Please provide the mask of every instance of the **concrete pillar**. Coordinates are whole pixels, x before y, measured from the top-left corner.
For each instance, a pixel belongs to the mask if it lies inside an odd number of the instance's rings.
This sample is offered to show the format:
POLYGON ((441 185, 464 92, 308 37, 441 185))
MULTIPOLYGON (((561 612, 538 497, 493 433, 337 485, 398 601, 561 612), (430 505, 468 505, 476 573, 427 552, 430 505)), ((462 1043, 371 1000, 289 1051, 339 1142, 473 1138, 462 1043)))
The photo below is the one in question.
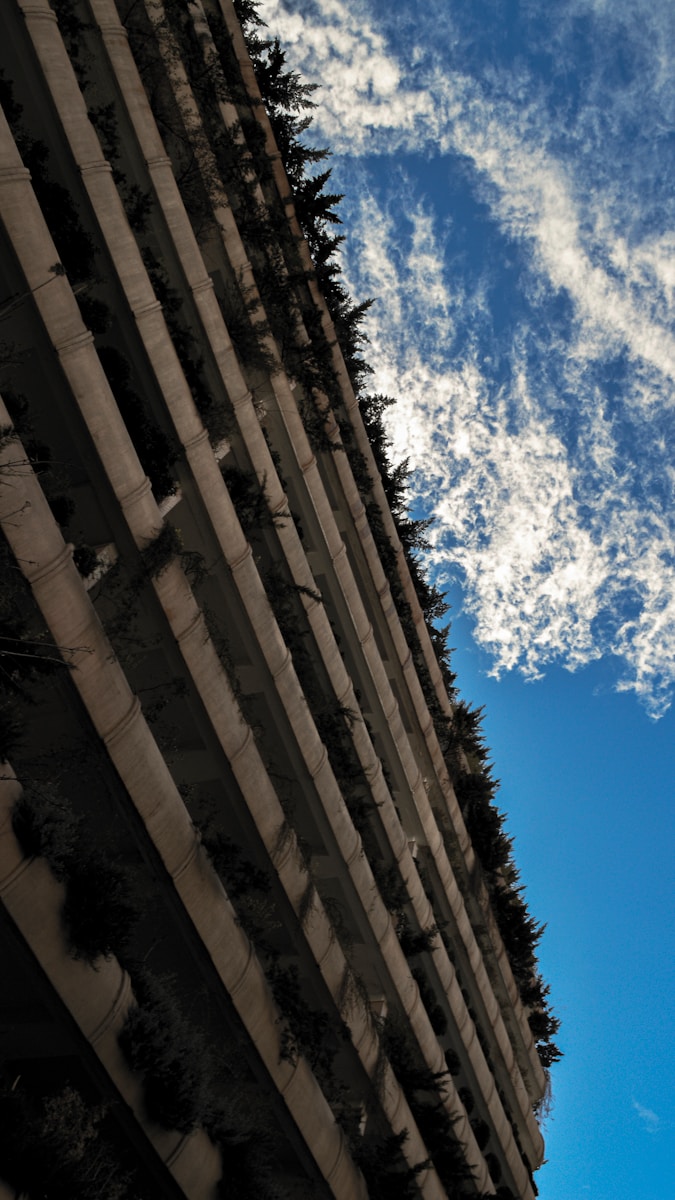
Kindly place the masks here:
MULTIPOLYGON (((410 749, 387 678, 378 655, 357 587, 344 553, 344 549, 322 486, 315 457, 312 453, 294 403, 290 406, 280 403, 299 462, 303 466, 305 480, 312 496, 336 572, 340 580, 346 600, 357 624, 357 635, 364 648, 380 694, 386 696, 386 713, 411 783, 411 788, 416 800, 426 802, 421 775, 410 749)), ((323 641, 324 663, 331 668, 338 687, 346 688, 351 697, 353 693, 332 635, 325 637, 327 623, 324 616, 323 641)), ((191 95, 188 79, 178 61, 173 70, 181 103, 188 104, 193 115, 193 126, 198 120, 198 111, 191 95)), ((406 866, 414 901, 426 924, 430 924, 428 905, 411 860, 406 866)), ((224 237, 233 265, 242 260, 243 252, 236 227, 231 220, 224 230, 224 237)), ((373 778, 378 778, 379 764, 368 740, 362 737, 356 751, 366 756, 365 766, 373 778)), ((485 1067, 482 1052, 474 1036, 469 1050, 477 1063, 476 1069, 494 1093, 491 1078, 485 1067)), ((405 837, 398 821, 389 821, 389 832, 395 839, 395 854, 397 858, 405 849, 405 837)), ((106 13, 106 28, 109 41, 117 60, 125 53, 119 39, 110 35, 111 23, 106 13)), ((377 799, 378 803, 389 802, 390 818, 393 813, 393 806, 382 780, 377 799)), ((291 696, 286 688, 285 703, 290 716, 297 710, 297 698, 291 696)), ((295 726, 300 745, 306 758, 310 751, 305 742, 308 730, 304 736, 296 720, 295 726)), ((137 97, 137 89, 133 89, 137 129, 144 128, 137 97)), ((282 697, 284 692, 282 674, 269 663, 282 697)), ((185 256, 190 250, 190 239, 182 236, 181 244, 185 256)), ((236 407, 240 409, 251 402, 245 393, 236 407)), ((164 193, 169 186, 167 173, 162 175, 164 193)), ((492 1104, 500 1109, 499 1099, 493 1096, 492 1104)), ((460 996, 458 1003, 463 1007, 460 991, 455 988, 456 997, 460 996)), ((240 587, 242 596, 250 595, 247 589, 240 587)), ((167 194, 164 205, 168 209, 169 198, 167 194)), ((452 971, 447 962, 446 975, 452 971)), ((148 149, 154 151, 156 146, 148 145, 148 149)), ((103 7, 99 1, 99 14, 103 7)), ((276 387, 283 386, 280 379, 276 387)), ((505 1120, 501 1114, 500 1125, 505 1120)), ((162 14, 157 10, 157 18, 162 14)))
MULTIPOLYGON (((471 874, 474 855, 445 765, 409 650, 406 644, 365 516, 347 461, 336 457, 336 465, 346 485, 345 495, 363 544, 365 553, 399 657, 440 786, 446 809, 459 846, 467 861, 467 870, 471 874)), ((379 507, 386 531, 397 555, 399 575, 414 619, 420 644, 440 703, 450 717, 452 711, 419 603, 377 469, 326 305, 316 283, 310 279, 309 286, 314 301, 321 313, 324 329, 333 350, 333 359, 343 393, 346 410, 353 427, 359 452, 364 456, 374 482, 373 495, 379 507)), ((304 266, 311 271, 312 262, 290 198, 291 192, 260 95, 240 27, 230 0, 206 0, 209 5, 219 5, 232 37, 244 79, 267 137, 267 150, 280 199, 284 205, 304 266)), ((513 1016, 517 1022, 515 1050, 529 1086, 535 1085, 528 1099, 539 1096, 545 1086, 545 1078, 509 966, 500 935, 492 918, 490 924, 499 977, 504 979, 506 993, 502 1002, 503 1017, 513 1029, 513 1016)), ((543 1146, 527 1103, 523 1113, 539 1146, 539 1158, 543 1146)), ((335 429, 332 437, 339 441, 339 430, 335 429)), ((485 895, 483 909, 490 907, 485 895)), ((498 988, 500 999, 504 989, 498 988)), ((441 877, 448 878, 445 869, 441 877)), ((471 951, 475 960, 475 945, 471 951)))
POLYGON ((102 959, 93 967, 72 957, 64 932, 60 915, 64 899, 64 888, 52 875, 45 860, 25 858, 12 829, 12 809, 22 791, 7 763, 0 782, 0 899, 62 1001, 96 1054, 158 1155, 192 1200, 215 1200, 217 1183, 221 1174, 220 1155, 202 1129, 188 1136, 163 1129, 149 1120, 145 1112, 141 1082, 132 1074, 120 1049, 118 1039, 128 1012, 134 1001, 129 978, 115 958, 102 959))

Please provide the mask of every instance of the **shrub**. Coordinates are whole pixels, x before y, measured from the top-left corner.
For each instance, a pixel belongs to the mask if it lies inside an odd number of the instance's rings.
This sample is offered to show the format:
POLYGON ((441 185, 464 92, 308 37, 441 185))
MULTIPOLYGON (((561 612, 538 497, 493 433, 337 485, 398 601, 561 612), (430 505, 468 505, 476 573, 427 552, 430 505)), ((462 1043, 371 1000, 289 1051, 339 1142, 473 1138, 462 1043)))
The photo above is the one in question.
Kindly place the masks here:
POLYGON ((456 778, 455 789, 472 843, 484 869, 488 872, 495 872, 509 863, 512 851, 512 840, 503 832, 505 817, 492 801, 498 785, 486 770, 478 773, 462 773, 456 778))
POLYGON ((97 958, 123 954, 128 946, 133 929, 141 915, 141 911, 132 891, 129 873, 120 865, 108 862, 101 853, 90 853, 84 861, 76 860, 69 864, 66 882, 66 895, 62 912, 74 956, 93 964, 97 958))
POLYGON ((75 512, 75 506, 72 500, 67 495, 57 495, 46 498, 54 518, 61 528, 67 529, 75 512))
POLYGON ((369 1200, 419 1200, 420 1192, 416 1182, 417 1174, 427 1168, 429 1162, 422 1162, 411 1169, 407 1164, 401 1151, 408 1135, 405 1130, 401 1133, 378 1138, 364 1138, 353 1152, 353 1158, 363 1175, 366 1182, 369 1200))
POLYGON ((0 699, 0 762, 7 762, 22 743, 24 732, 24 725, 17 714, 15 700, 4 697, 0 699))
POLYGON ((485 1161, 491 1176, 492 1180, 495 1184, 499 1183, 502 1175, 502 1169, 500 1161, 494 1153, 489 1153, 485 1155, 485 1161))
POLYGON ((67 875, 70 865, 77 856, 80 822, 52 784, 34 788, 29 792, 24 790, 15 803, 12 813, 12 824, 14 832, 26 856, 44 856, 56 878, 63 880, 67 875))
POLYGON ((438 928, 435 924, 417 933, 410 929, 407 919, 403 918, 399 923, 397 929, 398 938, 403 952, 408 958, 417 956, 425 952, 433 953, 435 940, 438 934, 438 928))
POLYGON ((131 381, 131 370, 127 361, 114 347, 105 346, 98 348, 98 356, 116 400, 119 410, 142 466, 151 481, 154 493, 159 500, 176 492, 176 482, 172 468, 178 456, 177 444, 166 435, 133 387, 131 381))
MULTIPOLYGON (((165 523, 155 537, 149 541, 141 553, 141 558, 143 574, 146 578, 157 579, 164 573, 174 558, 181 554, 182 548, 182 541, 179 533, 170 523, 165 523)), ((139 578, 136 583, 142 582, 139 578)))
POLYGON ((442 1103, 415 1099, 411 1106, 417 1124, 443 1185, 450 1195, 455 1196, 472 1177, 471 1170, 466 1162, 463 1148, 454 1132, 454 1128, 457 1118, 450 1115, 442 1103))
POLYGON ((453 1049, 446 1049, 444 1052, 444 1056, 447 1068, 449 1073, 454 1076, 458 1075, 461 1070, 461 1063, 459 1057, 453 1049))
POLYGON ((480 1150, 484 1150, 488 1143, 490 1136, 490 1126, 481 1118, 474 1118, 471 1122, 471 1126, 478 1146, 480 1150))
POLYGON ((296 1062, 299 1052, 304 1054, 313 1070, 325 1077, 330 1075, 335 1051, 327 1040, 332 1025, 327 1011, 312 1008, 301 995, 298 968, 294 965, 284 966, 274 963, 267 969, 267 976, 277 1004, 286 1023, 282 1029, 281 1048, 281 1058, 296 1062))
POLYGON ((272 885, 272 878, 269 872, 256 867, 250 859, 242 854, 241 848, 227 835, 214 829, 206 822, 199 826, 202 842, 217 872, 224 884, 229 896, 234 899, 239 899, 253 889, 268 894, 272 885))
POLYGON ((424 971, 416 967, 412 972, 413 977, 418 985, 422 1001, 426 1009, 428 1017, 434 1031, 439 1037, 444 1035, 447 1030, 447 1019, 443 1010, 436 1000, 433 989, 430 985, 424 971))
POLYGON ((78 295, 78 304, 80 308, 83 320, 90 332, 98 336, 105 335, 112 324, 112 314, 106 303, 85 292, 78 295))
POLYGON ((390 913, 395 914, 401 913, 404 908, 409 902, 409 896, 397 865, 394 864, 384 867, 375 856, 371 861, 371 868, 375 877, 377 885, 384 903, 390 913))
POLYGON ((273 516, 269 509, 265 489, 265 479, 261 484, 254 473, 232 465, 221 466, 221 471, 244 534, 249 537, 265 528, 269 528, 285 524, 281 516, 273 516))
POLYGON ((95 551, 88 544, 81 544, 74 549, 73 555, 73 559, 78 570, 81 575, 86 578, 94 572, 99 564, 99 560, 95 551))
POLYGON ((382 1045, 400 1083, 409 1098, 419 1090, 434 1094, 443 1090, 443 1081, 450 1072, 432 1072, 423 1060, 420 1051, 407 1026, 401 1023, 394 1017, 387 1017, 382 1032, 382 1045))
POLYGON ((187 1133, 206 1122, 210 1113, 210 1065, 205 1045, 197 1031, 186 1021, 166 979, 155 977, 145 971, 132 974, 138 1004, 130 1009, 119 1037, 119 1043, 132 1069, 142 1075, 146 1108, 149 1116, 165 1128, 187 1133))
POLYGON ((39 1197, 47 1197, 51 1200, 135 1200, 138 1194, 132 1178, 121 1168, 112 1145, 107 1142, 100 1127, 105 1115, 104 1107, 93 1107, 69 1084, 55 1094, 37 1099, 28 1095, 15 1082, 11 1088, 6 1081, 0 1079, 0 1121, 3 1131, 2 1149, 0 1153, 0 1173, 13 1187, 16 1195, 26 1195, 35 1200, 39 1197))
POLYGON ((66 892, 62 913, 73 956, 93 964, 97 958, 122 953, 128 946, 132 931, 141 913, 133 890, 129 873, 122 865, 110 861, 102 852, 90 849, 85 840, 80 822, 52 784, 23 792, 14 805, 12 819, 14 832, 25 854, 45 857, 54 876, 64 883, 66 892))

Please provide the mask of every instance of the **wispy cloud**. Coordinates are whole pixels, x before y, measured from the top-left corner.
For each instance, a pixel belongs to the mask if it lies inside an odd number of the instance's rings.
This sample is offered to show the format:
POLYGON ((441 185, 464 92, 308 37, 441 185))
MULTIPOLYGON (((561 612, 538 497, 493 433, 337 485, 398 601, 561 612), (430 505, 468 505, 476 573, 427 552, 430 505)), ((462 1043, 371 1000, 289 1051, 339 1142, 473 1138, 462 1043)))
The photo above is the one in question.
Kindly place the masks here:
MULTIPOLYGON (((464 280, 454 293, 446 279, 442 299, 433 273, 432 302, 427 301, 424 275, 418 272, 418 229, 432 239, 431 220, 412 221, 412 233, 404 239, 399 226, 371 195, 363 197, 351 218, 357 234, 344 264, 356 290, 386 297, 368 316, 376 387, 399 398, 389 422, 395 456, 410 458, 416 499, 436 517, 432 557, 440 573, 461 577, 478 639, 492 654, 496 672, 515 667, 534 678, 553 660, 576 668, 606 653, 623 661, 622 688, 635 690, 654 715, 665 709, 675 676, 675 533, 669 513, 675 479, 667 442, 651 448, 642 464, 631 457, 631 446, 654 431, 638 395, 627 447, 623 445, 624 426, 607 412, 606 398, 578 360, 567 362, 567 346, 549 338, 547 369, 555 378, 550 359, 557 360, 557 387, 527 355, 525 328, 511 346, 507 373, 497 385, 481 352, 481 322, 486 318, 483 293, 472 297, 464 280), (468 319, 474 333, 457 353, 458 323, 468 319), (559 421, 560 389, 568 393, 564 422, 559 421), (576 428, 573 443, 561 433, 572 417, 576 428), (372 238, 373 257, 360 255, 360 246, 372 238)), ((442 261, 442 248, 427 243, 425 254, 442 261)))
POLYGON ((632 1102, 632 1106, 647 1132, 653 1134, 659 1132, 661 1125, 660 1117, 652 1110, 644 1106, 633 1098, 632 1102))
MULTIPOLYGON (((262 12, 305 75, 321 82, 320 133, 336 152, 339 186, 347 192, 350 239, 344 266, 355 295, 382 297, 368 315, 376 387, 400 397, 390 425, 396 453, 410 459, 417 499, 438 518, 432 555, 438 570, 461 577, 478 638, 492 653, 495 671, 517 668, 534 677, 555 660, 574 668, 602 655, 615 655, 621 665, 621 688, 634 690, 654 716, 666 711, 675 680, 675 457, 675 206, 670 189, 645 172, 644 144, 675 116, 675 94, 658 63, 675 41, 675 25, 659 6, 644 18, 654 29, 654 51, 643 71, 601 102, 615 40, 635 25, 634 6, 577 0, 573 6, 611 29, 588 72, 587 97, 561 122, 525 68, 476 74, 454 69, 460 37, 446 9, 432 3, 435 41, 424 27, 408 28, 401 14, 393 18, 397 42, 376 24, 367 0, 327 0, 291 5, 265 0, 262 12), (465 176, 475 201, 486 207, 483 231, 498 243, 500 263, 467 251, 397 165, 372 175, 372 155, 393 156, 402 151, 426 154, 465 176), (634 159, 626 156, 622 125, 644 114, 644 137, 633 137, 634 159), (517 275, 517 313, 504 316, 503 274, 517 275)), ((564 70, 568 16, 561 9, 555 52, 564 70)), ((648 45, 636 26, 633 34, 647 55, 648 45)))

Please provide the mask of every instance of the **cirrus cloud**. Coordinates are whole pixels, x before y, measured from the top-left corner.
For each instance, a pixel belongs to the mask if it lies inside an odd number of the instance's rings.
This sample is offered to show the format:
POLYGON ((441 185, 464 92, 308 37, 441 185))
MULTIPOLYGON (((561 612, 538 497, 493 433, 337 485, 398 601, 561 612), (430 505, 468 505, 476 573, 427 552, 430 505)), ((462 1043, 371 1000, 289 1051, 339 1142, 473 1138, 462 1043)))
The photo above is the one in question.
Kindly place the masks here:
MULTIPOLYGON (((375 386, 400 398, 389 423, 395 453, 411 460, 414 499, 436 518, 431 560, 440 574, 461 579, 478 640, 490 651, 495 672, 516 668, 534 678, 555 660, 573 669, 603 655, 616 656, 621 688, 633 690, 655 717, 667 709, 675 679, 675 522, 672 516, 675 479, 675 210, 665 154, 663 171, 648 173, 649 155, 675 111, 675 91, 656 61, 675 41, 675 29, 657 6, 655 47, 640 79, 614 80, 616 48, 635 23, 629 6, 608 13, 599 0, 574 6, 611 31, 603 41, 601 30, 573 116, 556 117, 552 91, 523 64, 476 73, 462 67, 472 59, 454 17, 432 3, 434 26, 384 16, 374 0, 316 0, 312 4, 264 0, 262 13, 305 78, 321 83, 318 132, 335 150, 337 184, 347 195, 344 270, 355 297, 380 296, 367 321, 375 386), (438 191, 427 197, 400 161, 414 153, 461 176, 474 206, 483 208, 482 228, 490 254, 468 249, 438 191), (625 126, 642 118, 643 126, 626 153, 625 126)), ((563 71, 572 51, 570 14, 562 12, 555 28, 555 50, 563 71)))

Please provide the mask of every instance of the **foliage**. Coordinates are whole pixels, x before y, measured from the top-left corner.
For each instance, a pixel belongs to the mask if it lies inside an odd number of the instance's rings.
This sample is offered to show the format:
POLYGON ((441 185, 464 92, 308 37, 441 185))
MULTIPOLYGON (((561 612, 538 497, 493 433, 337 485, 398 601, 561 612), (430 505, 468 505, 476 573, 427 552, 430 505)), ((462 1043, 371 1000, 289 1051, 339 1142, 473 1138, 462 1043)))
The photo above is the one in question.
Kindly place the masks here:
POLYGON ((74 502, 67 495, 60 495, 52 498, 47 497, 47 501, 53 516, 56 521, 62 529, 67 529, 75 512, 74 502))
POLYGON ((202 843, 230 899, 236 903, 237 920, 253 943, 263 951, 272 932, 281 926, 274 901, 270 894, 272 889, 272 875, 256 866, 232 839, 217 829, 212 821, 206 818, 198 822, 202 843))
POLYGON ((192 1019, 187 1017, 173 980, 155 975, 137 964, 130 967, 137 1004, 129 1012, 118 1041, 132 1069, 142 1076, 147 1114, 164 1127, 186 1133, 202 1126, 221 1153, 224 1173, 218 1189, 224 1200, 278 1200, 295 1194, 286 1171, 278 1172, 283 1153, 275 1133, 273 1118, 259 1089, 247 1083, 241 1046, 229 1036, 222 1047, 208 1044, 192 1019))
POLYGON ((491 801, 499 785, 492 780, 489 770, 475 774, 464 772, 458 775, 455 781, 455 790, 473 846, 485 871, 495 872, 506 866, 511 861, 512 841, 503 831, 505 817, 491 801))
POLYGON ((101 346, 98 351, 100 361, 116 400, 119 410, 135 448, 142 466, 151 481, 156 497, 160 499, 176 492, 176 482, 172 468, 178 456, 177 445, 162 430, 131 383, 131 369, 126 359, 113 346, 101 346))
POLYGON ((74 957, 94 964, 98 958, 122 953, 128 945, 134 928, 140 916, 140 905, 136 898, 130 874, 122 865, 91 845, 82 821, 75 815, 54 784, 26 785, 14 805, 12 819, 14 832, 25 854, 44 857, 55 877, 65 884, 65 897, 62 915, 74 957))
POLYGON ((395 915, 400 914, 409 902, 409 896, 397 864, 392 864, 385 866, 374 856, 371 865, 382 899, 389 912, 395 915))
POLYGON ((132 977, 137 1004, 129 1010, 119 1038, 120 1045, 132 1069, 143 1077, 145 1103, 149 1116, 165 1128, 188 1133, 207 1120, 211 1109, 211 1075, 209 1053, 197 1030, 184 1017, 169 980, 152 976, 149 972, 136 970, 132 977))
POLYGON ((487 762, 488 752, 483 732, 481 727, 484 715, 484 707, 473 708, 463 700, 459 699, 453 707, 453 715, 452 722, 454 734, 466 755, 476 760, 479 764, 483 765, 487 762))
POLYGON ((265 491, 265 479, 260 483, 253 471, 246 471, 235 465, 222 465, 221 472, 243 531, 248 538, 253 537, 261 529, 281 526, 289 514, 273 515, 270 511, 265 491))
POLYGON ((435 941, 438 934, 438 928, 435 924, 417 933, 411 929, 407 919, 404 915, 397 924, 397 934, 402 949, 407 958, 414 957, 426 952, 433 952, 435 948, 435 941))
MULTIPOLYGON (((281 964, 271 936, 280 923, 272 896, 272 878, 269 873, 256 867, 230 838, 219 832, 209 819, 198 822, 203 843, 231 899, 236 902, 237 918, 254 942, 283 1020, 281 1032, 281 1057, 294 1063, 301 1052, 318 1076, 327 1095, 332 1092, 335 1098, 334 1111, 344 1105, 339 1086, 333 1075, 332 1066, 338 1044, 334 1029, 335 1020, 326 1010, 309 1005, 302 993, 299 971, 295 964, 281 964)), ((313 895, 314 888, 310 881, 307 896, 313 895)))
POLYGON ((4 1131, 0 1153, 0 1173, 19 1194, 33 1200, 133 1200, 138 1195, 132 1178, 121 1166, 102 1128, 105 1118, 105 1107, 90 1105, 72 1086, 67 1085, 58 1092, 38 1098, 30 1097, 19 1079, 11 1084, 0 1078, 0 1122, 4 1131))
POLYGON ((68 648, 60 648, 52 643, 34 603, 31 591, 4 537, 0 533, 0 761, 7 761, 20 747, 23 741, 25 723, 22 719, 21 706, 30 703, 35 686, 42 680, 60 671, 69 670, 68 648))
POLYGON ((70 865, 76 859, 80 840, 81 820, 75 816, 70 806, 62 797, 54 785, 43 785, 39 789, 23 790, 13 806, 11 825, 25 855, 45 857, 54 875, 60 880, 64 880, 67 876, 70 865))
MULTIPOLYGON (((354 947, 355 937, 345 914, 345 906, 338 900, 328 894, 323 893, 321 897, 323 907, 329 919, 332 930, 348 959, 354 947)), ((348 967, 348 973, 352 970, 348 967)))
POLYGON ((156 580, 166 571, 171 563, 182 551, 182 540, 178 531, 170 523, 165 522, 158 533, 140 552, 143 576, 149 579, 156 580))
MULTIPOLYGON (((59 254, 58 274, 66 273, 71 283, 79 286, 75 293, 85 323, 95 333, 104 332, 109 320, 109 314, 106 306, 89 293, 88 289, 97 282, 96 253, 94 242, 83 226, 77 204, 68 190, 59 183, 45 142, 31 137, 21 122, 22 108, 13 99, 11 83, 2 76, 0 80, 0 98, 25 166, 30 170, 33 189, 59 254)), ((61 18, 66 35, 70 36, 74 46, 74 65, 77 69, 77 36, 83 27, 65 0, 59 0, 59 7, 63 10, 61 18)))
POLYGON ((243 854, 240 846, 231 838, 217 830, 209 822, 200 822, 199 826, 202 842, 211 860, 216 871, 223 881, 229 896, 233 899, 239 899, 251 890, 268 893, 271 886, 271 874, 258 868, 243 854))
POLYGON ((271 373, 275 366, 274 356, 269 348, 269 342, 272 332, 268 321, 260 315, 260 305, 256 296, 247 302, 243 295, 243 287, 227 286, 219 292, 218 297, 230 338, 244 367, 250 370, 271 373))
POLYGON ((83 543, 75 547, 73 554, 73 559, 80 574, 85 578, 89 576, 95 571, 99 564, 98 556, 91 546, 83 543))
POLYGON ((133 930, 141 915, 140 902, 136 899, 130 873, 120 865, 110 861, 100 852, 92 851, 83 859, 70 860, 66 881, 66 896, 62 914, 68 933, 74 957, 94 964, 99 957, 121 956, 128 947, 133 930))
POLYGON ((0 762, 4 763, 10 760, 13 754, 22 743, 24 731, 24 724, 16 710, 16 702, 0 692, 0 762))
POLYGON ((471 1195, 472 1172, 466 1161, 463 1147, 454 1132, 454 1126, 457 1119, 450 1115, 442 1102, 425 1099, 416 1099, 411 1106, 417 1124, 443 1185, 451 1195, 461 1194, 466 1189, 471 1195))
POLYGON ((477 1117, 471 1120, 471 1127, 478 1146, 480 1150, 484 1150, 489 1142, 490 1134, 490 1126, 481 1118, 477 1117))
POLYGON ((422 1001, 426 1009, 432 1027, 437 1036, 441 1037, 446 1033, 448 1024, 446 1016, 442 1008, 436 1000, 434 991, 429 982, 425 971, 421 967, 412 968, 412 975, 418 985, 422 1001))
POLYGON ((408 1097, 420 1091, 435 1095, 443 1091, 443 1081, 449 1072, 432 1072, 424 1062, 419 1049, 406 1025, 394 1016, 390 1015, 385 1020, 381 1034, 382 1046, 388 1057, 399 1081, 408 1097))
POLYGON ((192 331, 185 316, 183 301, 178 291, 172 287, 166 269, 149 247, 145 246, 142 251, 142 256, 156 295, 161 303, 172 342, 197 409, 208 431, 213 444, 217 444, 231 432, 234 422, 230 405, 223 397, 207 384, 204 359, 199 350, 199 344, 192 331))
POLYGON ((401 1133, 380 1137, 367 1136, 354 1149, 353 1156, 366 1181, 369 1200, 419 1200, 420 1193, 416 1180, 419 1173, 427 1168, 428 1162, 423 1162, 412 1168, 407 1165, 402 1153, 402 1148, 407 1138, 407 1131, 401 1133))
MULTIPOLYGON (((341 270, 333 256, 341 240, 328 233, 326 228, 339 222, 333 207, 342 197, 324 191, 330 179, 330 170, 308 173, 307 168, 326 156, 326 152, 309 149, 305 136, 311 118, 305 114, 313 108, 312 86, 302 84, 297 74, 286 69, 286 58, 277 40, 262 41, 258 34, 259 19, 247 12, 244 26, 262 95, 289 180, 293 187, 296 210, 317 266, 317 275, 329 308, 347 367, 357 392, 369 369, 358 354, 366 339, 359 328, 372 301, 354 306, 338 277, 341 270)), ((424 532, 428 523, 410 519, 403 499, 407 464, 393 469, 387 457, 388 442, 382 420, 383 411, 394 401, 387 397, 360 397, 365 423, 418 594, 429 623, 440 617, 447 607, 441 593, 424 577, 414 551, 425 547, 424 532)), ((305 365, 293 361, 292 369, 301 382, 306 401, 316 392, 325 392, 340 406, 340 399, 335 392, 330 356, 319 317, 313 305, 306 303, 304 293, 298 292, 303 320, 311 338, 311 354, 305 365)), ((372 483, 361 470, 351 434, 345 427, 343 437, 362 490, 367 493, 372 483)), ((334 443, 327 444, 323 428, 305 407, 302 412, 317 449, 330 449, 334 443)), ((261 281, 261 289, 268 313, 279 293, 279 277, 271 290, 261 281)))
POLYGON ((89 234, 84 230, 77 208, 70 193, 52 176, 49 152, 44 143, 31 138, 19 129, 16 136, 21 147, 24 163, 30 171, 34 190, 47 224, 54 239, 60 259, 72 284, 91 283, 96 280, 95 247, 89 234))
MULTIPOLYGON (((33 471, 40 476, 40 484, 51 510, 53 517, 62 528, 66 529, 74 512, 74 504, 64 489, 69 483, 67 471, 62 464, 57 467, 53 462, 50 448, 37 437, 29 403, 24 395, 19 395, 8 389, 3 392, 3 399, 12 420, 14 434, 21 439, 26 458, 14 464, 7 464, 2 470, 2 476, 11 475, 12 471, 29 464, 33 471)), ((10 428, 4 431, 5 439, 10 436, 10 428)))
POLYGON ((444 1052, 444 1056, 448 1072, 453 1076, 459 1075, 461 1070, 461 1063, 459 1057, 453 1049, 446 1049, 444 1052))
POLYGON ((81 291, 76 295, 84 323, 89 330, 96 335, 102 335, 108 332, 112 322, 112 315, 107 305, 87 291, 81 291))
POLYGON ((433 1073, 423 1061, 418 1047, 404 1024, 391 1017, 385 1021, 382 1033, 382 1043, 398 1079, 405 1091, 412 1113, 435 1167, 448 1194, 454 1197, 465 1193, 465 1187, 470 1193, 471 1173, 466 1164, 463 1149, 454 1131, 455 1120, 448 1112, 443 1100, 444 1092, 443 1081, 450 1072, 433 1073))
POLYGON ((495 807, 494 800, 499 784, 492 778, 482 726, 483 708, 473 709, 461 700, 454 706, 452 732, 454 786, 471 841, 481 864, 484 879, 489 891, 493 913, 523 1002, 528 1008, 528 1019, 542 1064, 547 1069, 563 1055, 554 1040, 561 1023, 552 1013, 548 999, 549 989, 543 982, 538 967, 536 947, 545 929, 530 916, 513 858, 512 840, 504 831, 505 816, 495 807), (471 769, 465 770, 456 752, 458 747, 464 751, 471 769))
POLYGON ((298 967, 294 964, 284 966, 274 961, 267 968, 267 976, 276 1002, 284 1018, 281 1042, 281 1058, 294 1063, 301 1052, 314 1070, 323 1078, 330 1074, 335 1051, 330 1037, 331 1019, 325 1010, 312 1008, 301 995, 298 967))

